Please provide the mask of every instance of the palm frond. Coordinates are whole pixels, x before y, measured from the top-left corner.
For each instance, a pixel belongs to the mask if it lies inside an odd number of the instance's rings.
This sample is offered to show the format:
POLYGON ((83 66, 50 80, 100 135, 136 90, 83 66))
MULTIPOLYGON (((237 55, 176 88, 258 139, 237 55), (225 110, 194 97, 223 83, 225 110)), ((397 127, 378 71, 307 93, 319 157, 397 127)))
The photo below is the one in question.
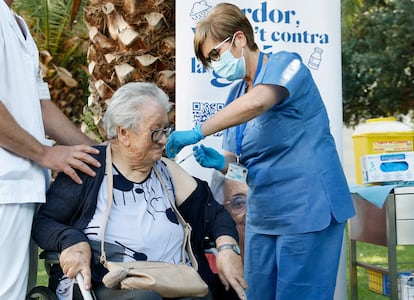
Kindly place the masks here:
POLYGON ((70 24, 71 16, 70 11, 71 13, 72 0, 67 1, 63 0, 44 0, 45 2, 49 2, 48 5, 49 13, 47 14, 48 18, 48 24, 49 28, 48 33, 49 34, 48 41, 48 49, 51 53, 53 55, 57 54, 59 50, 65 39, 65 33, 69 30, 71 23, 70 24))
POLYGON ((66 56, 65 51, 70 49, 70 52, 73 53, 73 46, 68 49, 63 49, 62 47, 66 41, 75 35, 80 34, 80 32, 71 32, 73 20, 72 18, 77 15, 72 15, 72 7, 75 0, 41 0, 37 1, 29 0, 15 0, 13 8, 18 13, 23 16, 28 23, 32 33, 36 36, 36 40, 40 49, 48 50, 54 58, 55 57, 61 55, 66 56))

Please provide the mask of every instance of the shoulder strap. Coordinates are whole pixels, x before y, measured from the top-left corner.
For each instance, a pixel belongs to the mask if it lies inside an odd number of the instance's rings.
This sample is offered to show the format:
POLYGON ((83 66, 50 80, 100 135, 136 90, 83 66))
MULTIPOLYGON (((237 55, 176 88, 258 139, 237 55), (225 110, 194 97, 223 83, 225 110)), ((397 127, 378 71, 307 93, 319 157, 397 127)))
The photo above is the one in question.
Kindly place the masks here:
POLYGON ((164 181, 160 175, 159 172, 156 167, 152 168, 154 169, 155 173, 159 180, 163 188, 165 193, 166 193, 172 208, 184 230, 184 239, 182 249, 182 262, 185 262, 185 251, 186 249, 190 259, 190 260, 194 269, 198 270, 198 263, 196 259, 192 250, 191 243, 191 233, 192 229, 190 224, 186 222, 178 210, 175 204, 175 200, 171 198, 171 196, 165 185, 164 181))
POLYGON ((109 217, 110 211, 112 204, 112 200, 113 194, 112 196, 113 184, 112 164, 111 151, 110 144, 109 142, 106 148, 106 164, 105 168, 107 177, 107 206, 105 215, 104 222, 101 233, 102 238, 101 239, 101 251, 100 262, 104 265, 106 265, 106 254, 104 248, 104 240, 107 223, 109 217))

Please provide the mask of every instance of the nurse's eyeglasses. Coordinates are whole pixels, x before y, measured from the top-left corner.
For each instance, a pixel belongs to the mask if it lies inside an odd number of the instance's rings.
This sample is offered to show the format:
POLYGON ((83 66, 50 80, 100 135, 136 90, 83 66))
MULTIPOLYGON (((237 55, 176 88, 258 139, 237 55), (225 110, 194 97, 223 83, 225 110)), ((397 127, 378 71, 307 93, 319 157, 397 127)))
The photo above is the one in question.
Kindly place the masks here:
POLYGON ((207 62, 210 63, 212 62, 210 61, 218 61, 220 58, 220 54, 218 50, 219 49, 227 42, 232 38, 230 37, 228 37, 217 45, 208 53, 208 57, 206 59, 207 62))
POLYGON ((173 128, 171 127, 166 127, 168 128, 159 129, 155 129, 151 130, 151 138, 152 142, 157 143, 162 139, 162 138, 164 134, 167 139, 173 130, 173 128))

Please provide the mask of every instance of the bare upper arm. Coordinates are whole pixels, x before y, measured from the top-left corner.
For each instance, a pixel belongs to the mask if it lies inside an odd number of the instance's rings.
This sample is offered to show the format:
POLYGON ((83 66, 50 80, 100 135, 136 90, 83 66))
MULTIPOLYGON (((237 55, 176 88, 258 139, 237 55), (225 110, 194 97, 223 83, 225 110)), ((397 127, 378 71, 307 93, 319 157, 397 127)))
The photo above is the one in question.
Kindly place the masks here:
POLYGON ((163 157, 162 159, 166 164, 171 175, 173 182, 176 195, 176 203, 178 206, 184 202, 193 192, 197 188, 197 183, 195 179, 173 160, 163 157))
POLYGON ((254 99, 261 103, 257 105, 263 106, 263 110, 267 110, 275 105, 280 103, 290 95, 287 89, 281 86, 276 85, 264 84, 256 85, 252 91, 254 94, 254 99))

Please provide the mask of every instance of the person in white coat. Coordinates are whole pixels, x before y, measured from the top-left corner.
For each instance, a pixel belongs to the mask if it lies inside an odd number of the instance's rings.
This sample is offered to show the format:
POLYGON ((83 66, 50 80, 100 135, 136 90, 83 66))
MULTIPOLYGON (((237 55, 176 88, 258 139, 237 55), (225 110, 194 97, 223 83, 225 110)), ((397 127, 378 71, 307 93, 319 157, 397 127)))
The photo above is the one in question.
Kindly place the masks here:
POLYGON ((15 14, 11 8, 13 0, 0 0, 0 194, 0 255, 1 259, 0 270, 0 299, 11 299, 16 300, 25 299, 29 272, 29 244, 33 216, 38 203, 45 202, 45 196, 49 178, 49 170, 63 171, 77 183, 81 183, 77 170, 92 176, 96 175, 88 165, 99 166, 98 162, 89 154, 96 154, 97 150, 91 147, 95 142, 82 133, 58 108, 50 99, 48 85, 41 80, 38 56, 38 50, 25 22, 21 17, 15 14), (51 141, 46 140, 46 134, 61 145, 51 146, 51 141))

